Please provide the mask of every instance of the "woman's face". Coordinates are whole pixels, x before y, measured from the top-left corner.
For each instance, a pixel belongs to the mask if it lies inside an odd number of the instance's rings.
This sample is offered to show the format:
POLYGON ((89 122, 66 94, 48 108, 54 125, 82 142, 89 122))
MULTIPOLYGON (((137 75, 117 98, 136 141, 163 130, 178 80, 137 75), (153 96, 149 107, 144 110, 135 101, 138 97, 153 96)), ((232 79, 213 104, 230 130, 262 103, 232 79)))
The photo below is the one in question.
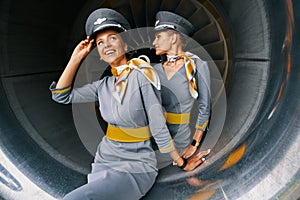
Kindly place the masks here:
POLYGON ((96 43, 99 54, 102 60, 110 64, 112 68, 113 67, 116 67, 121 65, 126 64, 126 58, 125 53, 127 50, 127 46, 123 41, 121 37, 116 30, 105 30, 100 32, 99 32, 96 37, 96 43))
POLYGON ((156 32, 154 42, 153 40, 153 45, 156 51, 156 55, 168 54, 172 47, 172 42, 174 38, 173 33, 169 31, 158 31, 160 32, 156 32))

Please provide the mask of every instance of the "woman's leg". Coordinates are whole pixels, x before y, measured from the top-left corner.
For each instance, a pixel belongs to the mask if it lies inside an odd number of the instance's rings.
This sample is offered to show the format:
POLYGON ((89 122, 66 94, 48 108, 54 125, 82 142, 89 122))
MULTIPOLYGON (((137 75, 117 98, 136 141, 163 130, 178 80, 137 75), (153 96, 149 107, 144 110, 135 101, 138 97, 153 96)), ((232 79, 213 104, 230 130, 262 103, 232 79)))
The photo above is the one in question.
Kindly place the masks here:
MULTIPOLYGON (((112 170, 106 173, 99 173, 100 178, 90 182, 82 186, 67 194, 64 198, 64 200, 108 200, 106 199, 113 200, 117 200, 121 199, 126 200, 132 200, 139 199, 145 195, 150 189, 154 183, 157 173, 158 172, 142 173, 135 173, 117 172, 112 170)), ((92 174, 97 177, 97 172, 96 174, 92 174)))

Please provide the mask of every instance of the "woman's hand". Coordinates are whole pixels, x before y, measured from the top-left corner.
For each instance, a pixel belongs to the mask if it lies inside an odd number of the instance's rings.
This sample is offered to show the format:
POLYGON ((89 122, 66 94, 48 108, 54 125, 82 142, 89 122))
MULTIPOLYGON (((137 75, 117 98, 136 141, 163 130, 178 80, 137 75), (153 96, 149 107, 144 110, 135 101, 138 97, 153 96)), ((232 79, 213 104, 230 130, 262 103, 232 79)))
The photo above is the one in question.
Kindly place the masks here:
POLYGON ((187 160, 187 164, 185 168, 182 169, 185 171, 191 171, 201 164, 205 161, 206 157, 210 152, 211 150, 209 149, 205 151, 200 151, 200 152, 194 155, 190 158, 187 160))
POLYGON ((188 159, 189 158, 196 152, 197 148, 196 146, 190 145, 184 149, 180 154, 180 156, 184 158, 184 159, 188 159))
POLYGON ((72 57, 75 58, 79 59, 80 61, 85 58, 92 49, 94 40, 93 39, 91 40, 89 36, 86 39, 81 41, 75 48, 72 54, 72 57))
POLYGON ((193 137, 193 140, 192 144, 191 144, 184 149, 180 154, 183 158, 187 159, 191 157, 196 151, 198 146, 199 146, 201 140, 204 133, 204 131, 199 129, 196 129, 193 137), (193 144, 193 142, 194 142, 196 143, 193 144))
POLYGON ((81 62, 87 55, 92 49, 92 45, 94 40, 90 40, 89 36, 88 38, 82 41, 76 46, 68 63, 65 69, 59 79, 57 83, 56 88, 63 88, 71 85, 75 76, 76 72, 79 67, 81 62))

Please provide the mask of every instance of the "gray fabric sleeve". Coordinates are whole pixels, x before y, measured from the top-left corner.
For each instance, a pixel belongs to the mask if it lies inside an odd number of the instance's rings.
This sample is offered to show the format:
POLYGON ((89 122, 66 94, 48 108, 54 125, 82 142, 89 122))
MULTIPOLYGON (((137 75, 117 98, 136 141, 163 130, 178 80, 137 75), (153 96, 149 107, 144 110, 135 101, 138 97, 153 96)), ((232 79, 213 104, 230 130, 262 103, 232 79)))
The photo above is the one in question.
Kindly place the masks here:
POLYGON ((168 153, 174 150, 174 145, 170 134, 168 129, 166 125, 166 121, 162 108, 160 100, 160 92, 155 89, 151 84, 143 75, 139 74, 138 78, 139 78, 140 82, 139 82, 143 100, 145 110, 147 114, 150 129, 151 133, 157 144, 160 152, 163 153, 168 153))
POLYGON ((196 124, 196 129, 205 130, 207 127, 208 121, 209 121, 211 105, 211 100, 210 79, 210 74, 209 69, 207 63, 201 60, 195 58, 195 62, 197 70, 196 78, 198 94, 197 103, 198 101, 198 108, 199 112, 196 124))
POLYGON ((81 87, 72 89, 72 88, 73 87, 69 86, 62 88, 56 88, 56 82, 53 82, 50 86, 50 90, 52 94, 52 99, 57 102, 62 104, 77 103, 94 102, 98 100, 98 88, 100 84, 101 81, 97 81, 90 84, 85 85, 81 87))

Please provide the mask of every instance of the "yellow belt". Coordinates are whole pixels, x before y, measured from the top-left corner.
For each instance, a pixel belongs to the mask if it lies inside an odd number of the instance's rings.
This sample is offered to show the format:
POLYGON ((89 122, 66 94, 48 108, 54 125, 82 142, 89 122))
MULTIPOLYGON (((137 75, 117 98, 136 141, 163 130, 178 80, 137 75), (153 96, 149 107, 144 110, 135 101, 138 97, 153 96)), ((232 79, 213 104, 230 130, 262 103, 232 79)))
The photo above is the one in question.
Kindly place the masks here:
POLYGON ((150 131, 148 126, 136 128, 122 128, 110 125, 109 124, 106 132, 106 136, 108 139, 120 142, 140 142, 145 141, 150 139, 150 131))
POLYGON ((188 124, 190 121, 190 113, 175 113, 165 112, 166 119, 167 123, 172 124, 188 124))

